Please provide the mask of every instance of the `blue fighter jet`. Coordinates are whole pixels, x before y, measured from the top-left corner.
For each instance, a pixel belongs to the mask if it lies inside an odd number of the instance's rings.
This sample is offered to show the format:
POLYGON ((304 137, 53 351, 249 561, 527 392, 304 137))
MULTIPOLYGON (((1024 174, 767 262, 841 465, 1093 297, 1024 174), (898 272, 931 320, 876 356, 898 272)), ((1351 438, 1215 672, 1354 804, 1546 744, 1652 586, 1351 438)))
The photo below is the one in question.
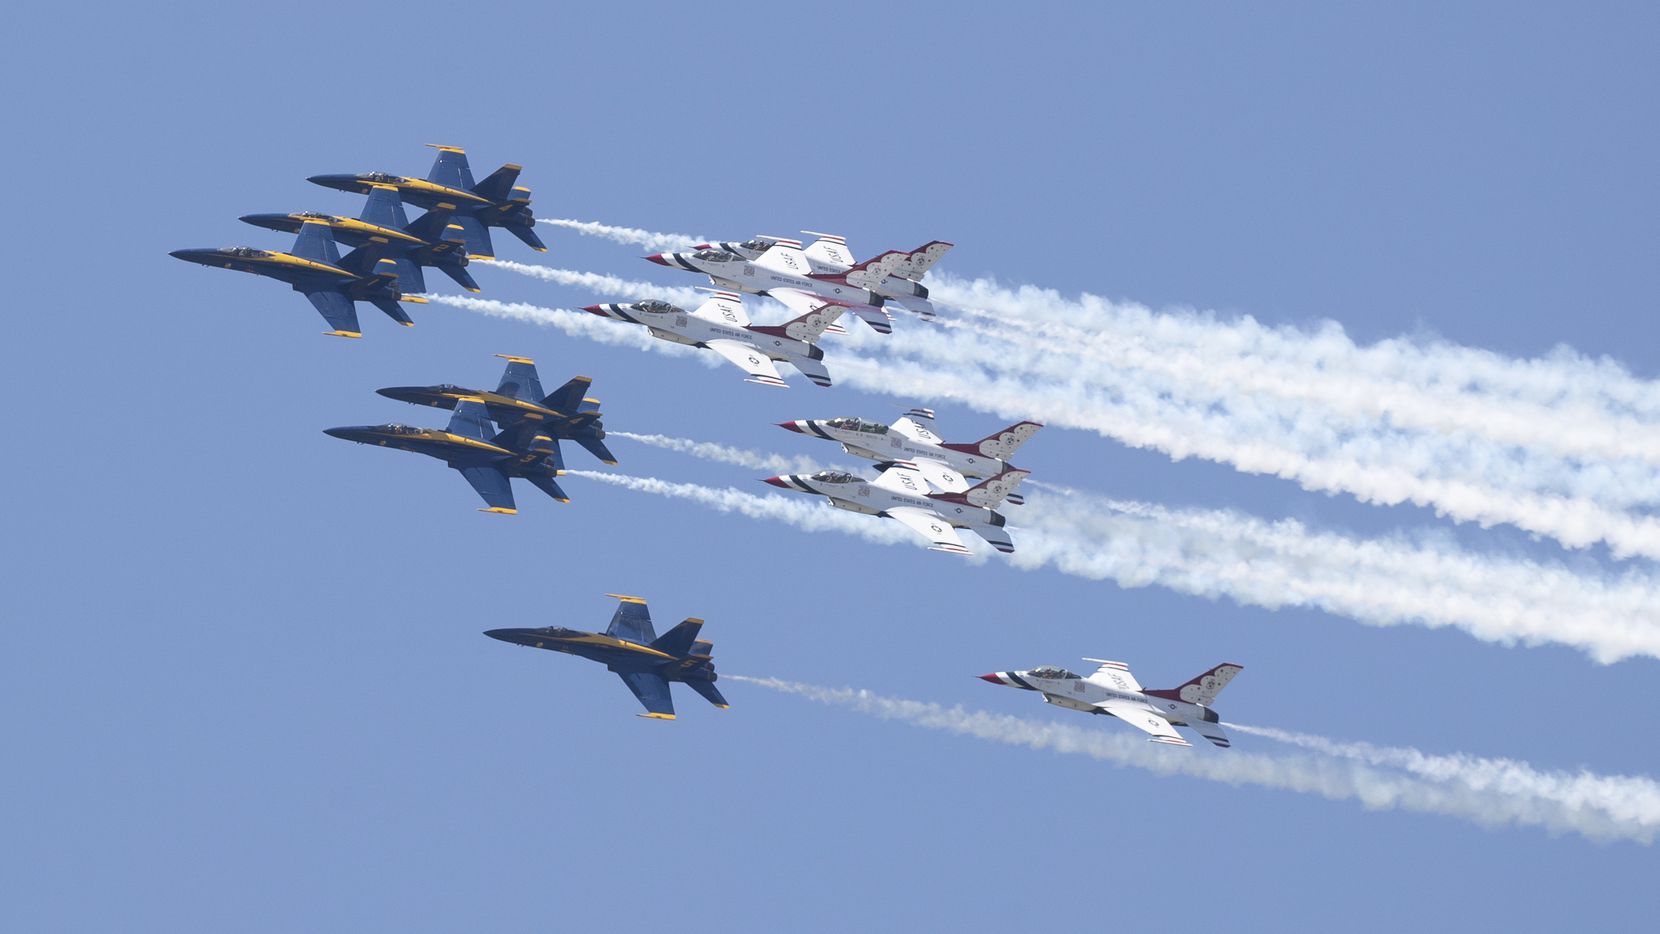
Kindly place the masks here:
POLYGON ((614 465, 618 462, 603 442, 605 432, 601 421, 599 400, 586 395, 593 381, 585 376, 574 377, 552 393, 544 395, 534 361, 529 358, 498 354, 507 364, 496 391, 483 391, 447 384, 419 387, 390 387, 376 390, 381 395, 404 402, 454 410, 463 399, 475 398, 483 401, 489 416, 501 431, 534 427, 535 432, 560 440, 573 440, 606 464, 614 465))
POLYGON ((525 479, 561 503, 570 501, 555 479, 564 473, 560 450, 551 436, 540 433, 532 423, 499 432, 492 431, 485 403, 476 397, 459 400, 447 429, 419 428, 397 424, 332 428, 324 431, 331 436, 360 443, 421 453, 444 461, 463 475, 488 505, 481 512, 515 515, 517 511, 510 481, 514 476, 525 479))
POLYGON ((427 292, 422 266, 436 267, 469 292, 480 292, 478 284, 466 270, 467 252, 460 225, 452 222, 454 204, 441 203, 412 223, 408 219, 397 190, 388 186, 377 186, 370 190, 360 217, 354 218, 311 212, 280 214, 250 214, 239 218, 244 222, 269 229, 295 233, 308 221, 327 225, 338 242, 354 247, 364 246, 377 237, 388 242, 384 251, 394 264, 400 289, 414 293, 427 292))
POLYGON ((368 193, 378 186, 394 188, 404 201, 430 210, 442 203, 454 205, 453 222, 460 226, 470 259, 494 259, 494 252, 489 227, 502 227, 540 253, 548 250, 534 231, 535 219, 530 208, 530 188, 515 185, 522 167, 516 164, 505 164, 480 182, 475 184, 464 149, 428 144, 439 151, 437 158, 426 180, 378 172, 351 174, 329 174, 313 176, 307 180, 320 185, 348 192, 368 193))
POLYGON ((327 335, 352 338, 362 337, 354 302, 367 300, 402 325, 412 327, 413 322, 399 305, 400 301, 426 303, 426 298, 402 294, 397 287, 396 264, 386 256, 387 240, 371 236, 368 243, 342 258, 327 223, 307 220, 301 223, 292 253, 245 247, 176 250, 169 253, 175 258, 207 266, 221 267, 277 279, 305 295, 333 329, 327 335))
POLYGON ((484 632, 486 636, 510 643, 571 654, 605 663, 608 669, 618 674, 648 712, 641 717, 675 720, 670 682, 683 682, 716 707, 723 709, 730 707, 714 684, 717 677, 712 660, 712 643, 696 639, 704 620, 688 618, 660 637, 656 636, 645 600, 637 597, 607 594, 621 601, 605 633, 587 632, 560 627, 497 629, 484 632))

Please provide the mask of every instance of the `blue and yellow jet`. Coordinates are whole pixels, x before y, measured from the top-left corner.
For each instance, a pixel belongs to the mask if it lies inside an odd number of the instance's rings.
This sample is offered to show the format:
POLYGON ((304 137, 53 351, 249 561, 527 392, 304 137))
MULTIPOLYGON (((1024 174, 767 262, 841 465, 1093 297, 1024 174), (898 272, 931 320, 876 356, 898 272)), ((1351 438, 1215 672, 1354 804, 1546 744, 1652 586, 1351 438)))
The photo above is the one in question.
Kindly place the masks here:
POLYGON ((639 716, 673 721, 675 714, 669 683, 678 681, 684 683, 721 710, 730 707, 714 684, 717 678, 712 659, 712 643, 696 639, 704 620, 688 618, 660 637, 656 637, 645 600, 637 597, 607 594, 621 601, 605 633, 595 633, 557 627, 486 630, 486 636, 518 645, 561 652, 602 662, 622 679, 648 712, 639 716))
POLYGON ((511 478, 523 478, 562 504, 570 501, 555 479, 564 473, 560 450, 552 437, 536 431, 532 423, 500 432, 493 431, 484 401, 475 397, 459 399, 447 429, 420 428, 396 424, 331 428, 324 433, 345 440, 425 454, 441 460, 464 476, 488 506, 482 512, 511 515, 517 514, 511 478))
POLYGON ((287 282, 296 291, 303 293, 332 328, 327 335, 352 338, 362 337, 354 302, 366 300, 404 326, 413 326, 413 322, 398 304, 402 301, 425 303, 425 298, 403 295, 397 287, 396 264, 384 254, 388 244, 384 238, 374 237, 342 259, 327 223, 307 220, 300 225, 292 253, 245 247, 176 250, 169 253, 176 258, 198 264, 242 271, 287 282))
POLYGON ((385 253, 395 266, 400 290, 413 293, 427 292, 422 267, 430 266, 439 269, 467 291, 478 293, 481 289, 465 268, 468 262, 465 242, 460 236, 461 226, 452 222, 454 206, 445 201, 410 223, 397 190, 388 186, 378 186, 371 190, 359 219, 312 212, 277 214, 250 214, 240 218, 243 222, 278 231, 297 233, 304 224, 313 222, 327 225, 338 242, 354 247, 367 245, 376 238, 386 241, 385 253))
POLYGON ((574 377, 553 392, 544 395, 534 361, 529 358, 498 354, 507 364, 496 391, 483 391, 447 384, 419 387, 388 387, 376 391, 383 396, 405 402, 454 410, 463 399, 481 400, 499 430, 524 429, 559 440, 570 440, 582 446, 602 462, 613 466, 618 462, 603 442, 605 434, 601 420, 599 400, 586 395, 593 380, 585 376, 574 377))
POLYGON ((379 172, 352 174, 327 174, 309 177, 310 182, 339 190, 367 194, 378 185, 395 189, 404 201, 430 210, 442 203, 453 204, 454 224, 459 225, 470 259, 494 259, 494 253, 489 227, 504 228, 540 253, 548 250, 534 231, 535 219, 530 208, 530 188, 514 185, 522 168, 516 164, 505 164, 480 182, 475 184, 464 150, 454 147, 427 144, 438 150, 438 156, 426 180, 379 172))

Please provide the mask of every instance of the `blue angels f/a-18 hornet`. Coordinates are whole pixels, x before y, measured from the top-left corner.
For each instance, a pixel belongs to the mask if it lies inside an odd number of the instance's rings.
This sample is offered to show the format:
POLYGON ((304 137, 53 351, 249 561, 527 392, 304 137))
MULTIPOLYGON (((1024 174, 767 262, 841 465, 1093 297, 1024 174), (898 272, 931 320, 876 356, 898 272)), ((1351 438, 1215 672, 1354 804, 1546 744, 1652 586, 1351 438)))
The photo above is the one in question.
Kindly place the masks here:
POLYGON ((460 472, 489 506, 481 512, 514 515, 517 511, 510 481, 513 477, 524 478, 562 504, 570 501, 554 478, 563 475, 563 462, 557 443, 530 421, 499 432, 492 430, 486 404, 475 396, 459 398, 447 429, 420 428, 395 424, 331 428, 324 431, 327 435, 360 443, 422 453, 444 461, 450 467, 460 472))
POLYGON ((354 302, 366 300, 404 326, 413 326, 413 322, 399 305, 400 301, 426 303, 426 298, 402 294, 397 286, 396 263, 385 254, 389 243, 382 237, 370 237, 367 243, 342 258, 328 224, 309 220, 301 222, 292 252, 271 251, 249 247, 174 250, 169 254, 184 261, 247 272, 283 281, 306 296, 333 329, 326 335, 353 338, 362 336, 354 302))
POLYGON ((442 203, 454 204, 454 223, 459 224, 470 258, 493 259, 494 254, 489 227, 502 227, 540 253, 548 250, 534 231, 535 219, 530 208, 530 188, 514 185, 523 167, 516 164, 505 164, 476 185, 464 150, 454 147, 427 144, 438 150, 438 156, 426 180, 380 172, 318 175, 308 178, 313 183, 347 192, 368 193, 378 185, 395 189, 404 201, 430 210, 442 203))
POLYGON ((463 399, 481 400, 489 416, 501 431, 534 425, 535 433, 579 444, 604 463, 613 465, 618 462, 603 442, 605 432, 601 420, 599 400, 587 396, 592 380, 585 376, 574 377, 552 393, 544 395, 534 361, 529 358, 497 354, 508 362, 496 391, 483 391, 447 384, 419 387, 392 387, 376 390, 381 395, 404 402, 454 410, 463 399))
POLYGON ((307 221, 327 224, 337 242, 360 248, 378 237, 388 242, 383 251, 395 265, 400 289, 414 293, 426 293, 423 266, 436 267, 469 292, 480 292, 478 284, 465 269, 468 262, 466 245, 461 236, 462 227, 452 221, 455 205, 442 202, 412 223, 408 219, 397 190, 389 186, 377 186, 370 190, 360 217, 354 218, 311 212, 280 214, 250 214, 240 218, 243 222, 278 231, 297 232, 307 221))
POLYGON ((675 720, 669 682, 684 682, 710 703, 723 710, 730 706, 713 683, 718 679, 712 660, 712 642, 696 639, 704 621, 699 618, 688 618, 660 637, 656 637, 646 602, 639 597, 607 594, 621 601, 605 633, 587 632, 560 627, 495 629, 484 632, 489 637, 523 646, 557 651, 602 662, 622 679, 648 712, 639 716, 656 719, 675 720))

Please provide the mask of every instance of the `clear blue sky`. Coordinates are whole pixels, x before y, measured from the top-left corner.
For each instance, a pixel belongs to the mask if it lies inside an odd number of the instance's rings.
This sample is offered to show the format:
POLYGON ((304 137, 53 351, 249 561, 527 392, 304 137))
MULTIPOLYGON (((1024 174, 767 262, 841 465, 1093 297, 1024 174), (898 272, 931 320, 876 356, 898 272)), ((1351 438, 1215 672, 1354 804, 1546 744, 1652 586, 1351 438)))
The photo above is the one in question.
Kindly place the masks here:
MULTIPOLYGON (((807 228, 845 232, 860 251, 953 239, 946 270, 1294 323, 1332 317, 1366 340, 1422 330, 1517 355, 1568 343, 1654 375, 1660 15, 1649 5, 1183 5, 405 5, 197 4, 75 11, 42 5, 8 12, 15 41, 4 63, 12 268, 0 380, 15 408, 0 479, 5 503, 0 790, 0 926, 13 930, 576 930, 603 924, 699 931, 1194 924, 1231 929, 1639 929, 1660 909, 1654 851, 1120 769, 886 723, 733 684, 725 713, 683 695, 678 723, 640 721, 624 688, 597 666, 484 639, 494 626, 604 625, 610 590, 647 596, 660 619, 704 615, 721 670, 857 687, 1038 717, 1059 716, 973 679, 982 671, 1099 656, 1128 659, 1146 684, 1174 683, 1225 658, 1247 666, 1219 705, 1225 717, 1348 738, 1525 758, 1542 767, 1657 774, 1652 660, 1600 667, 1572 650, 1499 648, 1450 631, 1369 628, 1317 612, 1271 612, 805 533, 575 480, 567 507, 525 492, 515 520, 477 514, 471 490, 433 461, 342 445, 325 426, 442 419, 373 395, 377 386, 494 380, 501 352, 536 357, 546 383, 591 374, 613 429, 674 433, 794 454, 819 453, 771 423, 843 413, 882 417, 919 400, 743 384, 730 373, 432 305, 408 332, 365 308, 363 341, 330 340, 306 303, 276 285, 170 260, 171 248, 285 241, 237 222, 240 213, 313 209, 355 214, 360 201, 304 182, 318 172, 426 172, 429 142, 467 146, 476 170, 521 161, 538 213, 730 237, 807 228)), ((1362 532, 1436 523, 1427 510, 1375 510, 1275 481, 1052 429, 1020 459, 1052 481, 1164 503, 1224 506, 1362 532)), ((552 263, 688 285, 627 249, 547 229, 552 263)), ((754 488, 754 474, 617 442, 626 472, 754 488)), ((552 305, 598 299, 482 268, 487 295, 552 305)), ((1558 554, 1516 533, 1459 529, 1465 540, 1524 553, 1558 554)), ((994 420, 941 405, 942 425, 977 438, 994 420)), ((535 257, 503 235, 504 258, 535 257)))

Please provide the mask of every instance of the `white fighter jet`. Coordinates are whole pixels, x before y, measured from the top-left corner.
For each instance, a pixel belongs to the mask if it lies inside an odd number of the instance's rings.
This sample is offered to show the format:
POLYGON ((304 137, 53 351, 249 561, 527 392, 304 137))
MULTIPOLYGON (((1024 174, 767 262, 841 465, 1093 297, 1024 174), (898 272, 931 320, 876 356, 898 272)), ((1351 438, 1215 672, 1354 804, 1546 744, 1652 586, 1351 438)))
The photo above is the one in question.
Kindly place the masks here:
POLYGON ((1005 528, 1006 519, 995 510, 1030 472, 1011 468, 962 492, 930 493, 920 473, 908 466, 892 465, 874 479, 865 479, 843 471, 828 470, 806 475, 786 475, 767 478, 763 481, 781 488, 826 496, 832 505, 846 510, 895 519, 931 541, 930 550, 963 555, 971 554, 954 529, 969 528, 1002 553, 1012 553, 1015 548, 1005 528))
POLYGON ((979 676, 983 681, 1041 692, 1046 703, 1090 713, 1112 715, 1150 734, 1152 742, 1183 746, 1192 745, 1175 731, 1174 726, 1188 726, 1219 747, 1230 747, 1230 741, 1219 725, 1220 718, 1210 707, 1218 693, 1243 669, 1240 665, 1224 662, 1174 689, 1143 689, 1123 662, 1086 658, 1100 666, 1086 678, 1061 668, 1047 666, 1023 671, 996 672, 979 676))
MULTIPOLYGON (((887 278, 872 288, 876 293, 893 300, 912 311, 929 317, 935 314, 927 289, 920 281, 929 268, 953 247, 952 243, 935 240, 905 254, 906 258, 894 268, 887 278)), ((844 237, 812 231, 801 232, 820 238, 802 249, 812 273, 841 273, 853 267, 855 263, 844 237)), ((694 249, 721 249, 753 260, 777 244, 800 243, 794 240, 766 235, 759 235, 749 240, 700 245, 694 249)))
MULTIPOLYGON (((932 485, 944 492, 962 492, 968 489, 967 478, 995 477, 1009 468, 1008 458, 1043 426, 1030 420, 1015 423, 974 443, 946 443, 932 431, 934 411, 926 408, 914 408, 890 425, 846 416, 820 420, 809 419, 778 423, 784 429, 841 443, 845 453, 881 462, 913 466, 932 485)), ((1025 501, 1017 494, 1010 494, 1006 501, 1018 505, 1025 501)))
POLYGON ((659 253, 644 257, 658 264, 706 275, 717 288, 771 296, 800 315, 827 301, 836 301, 883 333, 891 332, 890 316, 881 308, 884 298, 873 289, 909 258, 907 254, 890 252, 836 273, 813 273, 798 241, 781 241, 752 259, 726 250, 700 249, 689 252, 659 253))
POLYGON ((822 361, 824 354, 815 342, 848 306, 845 302, 817 298, 809 311, 783 325, 768 326, 750 324, 739 294, 715 290, 710 298, 691 313, 667 302, 651 300, 626 304, 611 303, 587 306, 585 311, 645 326, 653 336, 667 341, 713 350, 749 374, 746 381, 788 389, 773 362, 782 361, 795 367, 819 387, 830 387, 832 380, 822 361))

